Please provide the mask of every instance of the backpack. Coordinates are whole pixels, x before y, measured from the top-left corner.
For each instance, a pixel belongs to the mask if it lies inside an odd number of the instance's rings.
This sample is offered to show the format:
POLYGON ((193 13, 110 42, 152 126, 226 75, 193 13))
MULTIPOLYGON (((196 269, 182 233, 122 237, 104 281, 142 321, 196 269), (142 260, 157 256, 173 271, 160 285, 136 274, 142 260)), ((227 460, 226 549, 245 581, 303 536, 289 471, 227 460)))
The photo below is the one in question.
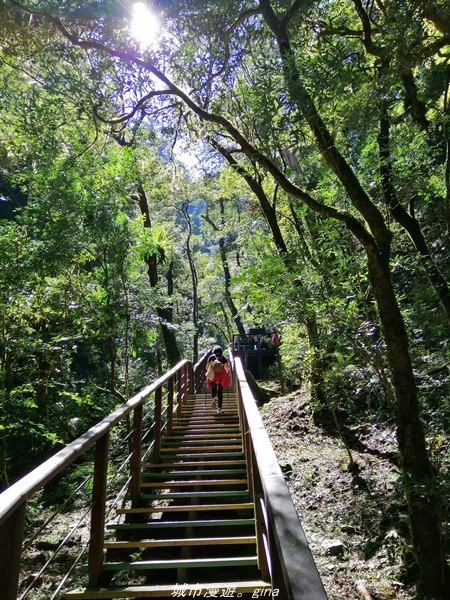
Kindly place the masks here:
POLYGON ((213 361, 212 366, 212 368, 214 372, 222 372, 223 367, 223 363, 219 360, 217 358, 213 361))

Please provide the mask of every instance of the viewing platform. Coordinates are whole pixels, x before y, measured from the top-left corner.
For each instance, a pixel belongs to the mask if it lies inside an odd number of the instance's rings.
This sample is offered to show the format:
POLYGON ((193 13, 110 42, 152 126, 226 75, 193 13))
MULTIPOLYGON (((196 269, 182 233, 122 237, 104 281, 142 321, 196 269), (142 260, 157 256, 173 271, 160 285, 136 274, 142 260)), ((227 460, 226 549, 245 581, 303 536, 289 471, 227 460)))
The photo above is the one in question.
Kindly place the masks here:
POLYGON ((248 334, 242 335, 234 335, 231 346, 233 352, 233 356, 240 358, 245 370, 250 371, 255 379, 264 379, 269 368, 277 362, 277 350, 278 346, 273 343, 274 330, 270 328, 264 328, 254 328, 250 329, 248 334))

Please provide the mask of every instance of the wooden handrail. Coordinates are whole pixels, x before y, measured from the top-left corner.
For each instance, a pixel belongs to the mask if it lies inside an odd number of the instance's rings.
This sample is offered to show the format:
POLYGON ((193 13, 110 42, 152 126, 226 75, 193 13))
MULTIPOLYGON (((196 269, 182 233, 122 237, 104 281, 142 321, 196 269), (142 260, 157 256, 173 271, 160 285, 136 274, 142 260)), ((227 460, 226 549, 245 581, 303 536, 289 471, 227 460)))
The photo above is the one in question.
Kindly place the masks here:
POLYGON ((198 361, 194 366, 194 389, 195 393, 200 393, 205 383, 206 373, 206 366, 208 357, 212 354, 212 350, 208 350, 198 361))
POLYGON ((93 506, 91 522, 91 538, 88 570, 90 583, 94 584, 99 577, 102 559, 101 551, 104 521, 109 432, 134 410, 134 447, 131 462, 131 485, 132 495, 136 496, 136 491, 139 487, 140 469, 136 463, 140 462, 141 452, 142 405, 147 398, 155 393, 159 396, 159 392, 164 384, 168 383, 170 397, 175 378, 177 389, 177 411, 181 411, 181 406, 193 388, 193 372, 191 362, 183 360, 162 376, 144 389, 78 438, 0 494, 0 546, 3 550, 0 554, 0 597, 4 600, 16 600, 22 548, 26 501, 30 498, 92 446, 96 445, 96 453, 94 467, 93 498, 93 506))
MULTIPOLYGON (((290 600, 326 600, 327 596, 321 580, 279 465, 246 378, 240 358, 235 357, 233 375, 235 389, 238 394, 244 437, 244 445, 247 455, 247 464, 250 469, 249 475, 254 499, 257 525, 258 547, 267 549, 268 557, 267 564, 273 589, 278 589, 280 597, 290 600)), ((260 564, 262 571, 265 566, 260 564)))
POLYGON ((78 438, 0 494, 0 525, 5 521, 18 504, 24 502, 84 452, 88 449, 108 431, 116 425, 136 407, 177 373, 182 366, 186 365, 189 361, 183 360, 153 383, 142 390, 136 395, 100 422, 92 427, 84 434, 78 438))

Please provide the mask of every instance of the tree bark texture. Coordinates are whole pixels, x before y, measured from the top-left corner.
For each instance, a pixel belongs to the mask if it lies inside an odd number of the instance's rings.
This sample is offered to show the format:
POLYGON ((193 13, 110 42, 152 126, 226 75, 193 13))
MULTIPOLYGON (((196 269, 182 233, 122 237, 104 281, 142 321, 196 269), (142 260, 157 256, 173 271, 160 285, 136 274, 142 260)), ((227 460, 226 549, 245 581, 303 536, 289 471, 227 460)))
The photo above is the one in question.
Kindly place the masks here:
POLYGON ((449 598, 449 572, 445 559, 445 546, 442 534, 438 507, 437 484, 428 455, 423 427, 420 419, 417 391, 409 355, 407 334, 392 284, 388 263, 382 260, 376 252, 368 252, 369 272, 382 326, 396 397, 396 429, 401 465, 403 471, 405 495, 408 503, 410 528, 415 556, 428 592, 439 598, 449 598))
MULTIPOLYGON (((174 366, 182 359, 180 354, 174 328, 171 326, 172 322, 172 308, 167 302, 165 306, 157 305, 156 310, 159 320, 165 348, 169 365, 174 366)), ((159 285, 158 263, 158 258, 154 253, 145 258, 150 285, 153 289, 159 285)), ((138 197, 140 210, 143 217, 143 226, 151 228, 147 198, 143 187, 139 183, 138 190, 138 197)), ((168 288, 168 297, 172 296, 168 288)), ((169 274, 168 285, 170 285, 170 272, 169 274)))
POLYGON ((384 197, 387 206, 396 222, 406 230, 419 255, 421 263, 430 284, 434 290, 441 304, 448 322, 450 326, 450 290, 447 282, 434 261, 419 222, 415 217, 409 214, 399 201, 391 178, 391 161, 389 144, 390 134, 386 106, 383 105, 378 138, 380 162, 380 174, 384 197))
MULTIPOLYGON (((219 238, 219 250, 224 276, 224 287, 226 303, 231 314, 232 321, 240 335, 245 335, 245 329, 240 316, 233 299, 231 291, 231 275, 228 262, 227 250, 224 237, 221 235, 219 238)), ((215 232, 219 232, 219 227, 207 214, 202 216, 209 224, 215 232)), ((224 220, 224 208, 223 199, 220 199, 220 211, 221 219, 224 220)))

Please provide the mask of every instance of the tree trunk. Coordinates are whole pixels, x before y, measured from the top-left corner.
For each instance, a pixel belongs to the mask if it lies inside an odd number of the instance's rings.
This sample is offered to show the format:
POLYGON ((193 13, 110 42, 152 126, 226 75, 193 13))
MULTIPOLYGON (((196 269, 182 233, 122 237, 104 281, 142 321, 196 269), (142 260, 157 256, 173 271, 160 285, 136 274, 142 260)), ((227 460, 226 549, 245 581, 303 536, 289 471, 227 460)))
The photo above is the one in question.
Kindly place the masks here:
POLYGON ((424 432, 419 415, 419 406, 415 381, 409 355, 407 334, 392 284, 388 262, 382 259, 375 249, 368 252, 369 274, 378 308, 396 395, 396 418, 397 436, 401 465, 404 476, 404 489, 408 504, 410 528, 415 556, 428 592, 439 598, 449 598, 449 570, 446 564, 439 512, 439 499, 437 495, 437 484, 433 483, 434 473, 428 457, 424 432))
MULTIPOLYGON (((172 326, 172 309, 169 303, 164 306, 157 304, 156 308, 169 365, 173 366, 179 362, 181 358, 174 330, 172 326)), ((158 262, 158 258, 154 253, 145 258, 150 285, 153 289, 159 285, 158 262)), ((147 197, 141 184, 138 184, 138 191, 139 205, 143 219, 143 227, 151 228, 147 197)), ((169 268, 168 279, 168 301, 172 295, 170 289, 172 285, 170 280, 171 276, 169 268)))
MULTIPOLYGON (((271 232, 273 241, 287 271, 291 273, 297 270, 296 264, 292 262, 278 220, 276 212, 269 200, 261 184, 239 164, 230 152, 216 141, 210 140, 212 144, 224 157, 236 172, 244 179, 251 190, 257 198, 261 209, 266 219, 268 225, 271 232)), ((310 374, 310 380, 312 393, 321 404, 326 404, 326 398, 323 387, 323 375, 324 369, 323 361, 320 357, 321 354, 318 336, 317 320, 314 314, 304 316, 303 320, 307 333, 309 343, 313 357, 310 374)), ((305 292, 302 282, 297 278, 294 283, 305 292)))
POLYGON ((188 235, 185 243, 186 245, 186 251, 191 275, 192 287, 192 300, 193 304, 192 309, 193 339, 193 354, 192 361, 195 365, 198 361, 199 343, 198 345, 199 335, 198 327, 199 325, 199 313, 198 290, 198 278, 194 258, 191 247, 190 242, 192 235, 192 227, 191 218, 189 212, 189 205, 187 201, 186 203, 183 203, 181 211, 186 221, 188 228, 188 235))
MULTIPOLYGON (((220 236, 219 241, 219 249, 224 277, 224 285, 226 302, 231 314, 232 323, 236 326, 237 330, 240 335, 245 335, 245 329, 240 316, 233 299, 231 292, 231 275, 228 264, 227 250, 225 246, 225 240, 223 236, 220 236)), ((209 224, 215 232, 219 232, 219 227, 207 214, 202 216, 209 224)), ((220 212, 222 221, 224 222, 224 205, 222 197, 220 200, 220 212)))
MULTIPOLYGON (((174 367, 181 359, 181 355, 178 346, 174 329, 172 326, 172 310, 170 305, 163 306, 157 305, 156 310, 158 316, 165 348, 169 365, 174 367)), ((141 183, 138 182, 137 198, 143 222, 144 228, 151 228, 150 212, 148 205, 147 196, 141 183)), ((156 256, 152 255, 145 258, 150 285, 153 288, 159 284, 158 265, 158 260, 156 256)), ((124 134, 112 134, 115 141, 122 147, 132 148, 133 144, 125 139, 124 134)), ((172 295, 168 292, 169 299, 172 295)))
POLYGON ((446 280, 438 268, 431 255, 427 242, 417 219, 406 211, 399 201, 392 180, 391 172, 390 139, 390 131, 386 103, 383 102, 378 139, 380 160, 380 174, 385 202, 393 217, 407 232, 419 255, 422 266, 431 285, 435 291, 443 309, 449 325, 450 325, 450 290, 446 280))

